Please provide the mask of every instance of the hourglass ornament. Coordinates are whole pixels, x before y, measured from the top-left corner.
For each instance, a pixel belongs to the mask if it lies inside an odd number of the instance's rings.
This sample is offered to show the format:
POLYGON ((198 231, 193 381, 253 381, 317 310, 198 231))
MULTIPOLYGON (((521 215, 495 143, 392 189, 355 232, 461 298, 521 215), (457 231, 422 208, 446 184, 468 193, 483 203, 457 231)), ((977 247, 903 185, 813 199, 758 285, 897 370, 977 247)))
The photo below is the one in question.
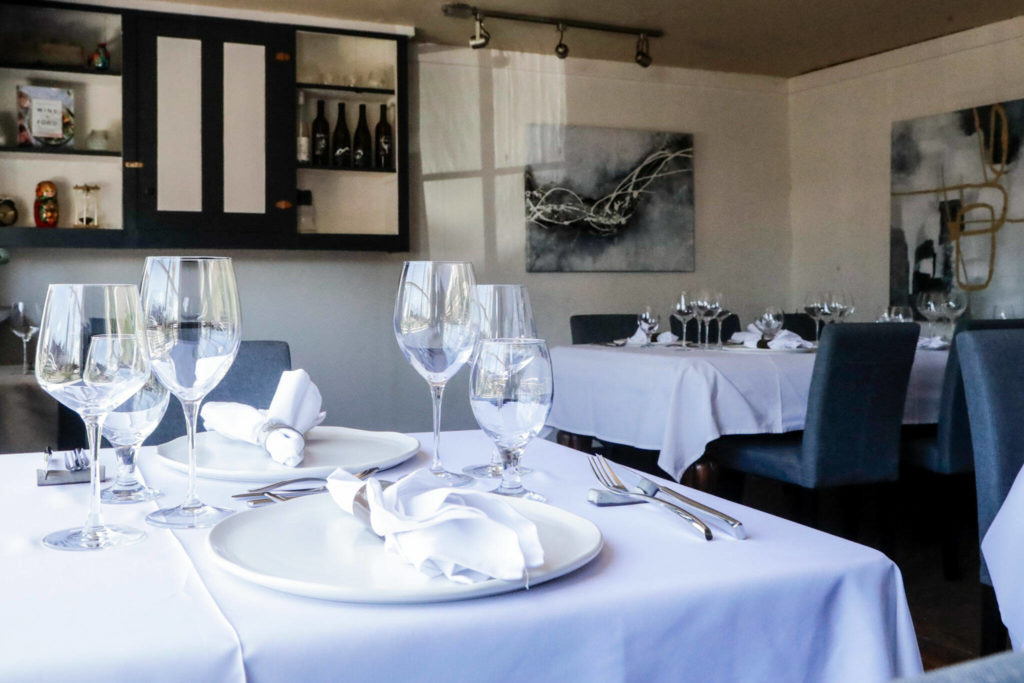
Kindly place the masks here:
POLYGON ((93 228, 98 227, 98 192, 100 188, 96 185, 85 184, 73 186, 74 196, 75 220, 74 227, 88 227, 93 228))

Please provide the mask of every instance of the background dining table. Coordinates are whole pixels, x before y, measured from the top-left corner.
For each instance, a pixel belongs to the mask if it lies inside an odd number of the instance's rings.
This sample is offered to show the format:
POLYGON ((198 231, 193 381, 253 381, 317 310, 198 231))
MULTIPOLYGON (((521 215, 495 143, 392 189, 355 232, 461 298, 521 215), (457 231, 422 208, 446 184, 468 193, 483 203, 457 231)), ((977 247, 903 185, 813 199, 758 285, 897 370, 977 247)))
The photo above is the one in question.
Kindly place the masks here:
MULTIPOLYGON (((898 567, 878 551, 695 491, 689 494, 743 520, 750 538, 741 542, 723 535, 704 542, 676 517, 650 504, 599 508, 585 502, 587 489, 596 484, 583 455, 545 440, 527 448, 528 484, 559 507, 593 521, 603 533, 604 548, 593 562, 562 578, 511 593, 456 602, 408 605, 348 604, 294 596, 249 583, 220 568, 208 543, 209 530, 173 531, 148 527, 148 537, 137 545, 107 552, 63 553, 44 548, 39 539, 52 530, 81 523, 86 508, 87 485, 35 487, 39 453, 0 456, 0 477, 6 484, 0 503, 0 601, 7 626, 0 641, 0 680, 290 681, 346 678, 352 680, 587 680, 880 681, 921 671, 921 661, 898 567)), ((446 463, 457 468, 489 459, 492 442, 478 430, 443 434, 446 463)), ((149 447, 139 457, 144 478, 174 501, 183 495, 187 477, 163 464, 149 447)), ((199 491, 206 501, 246 509, 229 496, 254 485, 202 479, 199 491)), ((103 507, 108 521, 145 527, 144 517, 157 503, 103 507)), ((426 449, 384 476, 391 479, 430 462, 426 449)))
MULTIPOLYGON (((556 391, 547 425, 564 431, 640 448, 660 451, 657 465, 676 480, 703 455, 706 445, 723 435, 777 433, 802 430, 805 420, 815 353, 737 348, 720 350, 686 349, 675 346, 618 347, 590 344, 553 347, 551 354, 556 391)), ((947 354, 946 350, 917 350, 910 378, 904 413, 904 424, 936 423, 947 354)))

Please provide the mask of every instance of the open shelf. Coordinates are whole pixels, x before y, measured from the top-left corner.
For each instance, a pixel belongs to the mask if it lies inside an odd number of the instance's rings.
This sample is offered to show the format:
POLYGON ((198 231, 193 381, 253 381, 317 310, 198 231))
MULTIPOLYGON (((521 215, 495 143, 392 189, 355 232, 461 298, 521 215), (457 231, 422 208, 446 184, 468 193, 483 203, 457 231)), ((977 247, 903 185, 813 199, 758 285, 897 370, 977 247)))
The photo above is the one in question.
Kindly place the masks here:
POLYGON ((395 95, 396 90, 392 89, 340 85, 320 84, 300 82, 296 84, 297 89, 304 90, 317 90, 339 92, 346 92, 364 94, 395 95))
POLYGON ((361 173, 396 173, 397 169, 364 168, 366 169, 353 168, 327 167, 304 163, 298 163, 297 168, 301 170, 331 171, 338 172, 361 173))
POLYGON ((99 70, 86 66, 60 65, 56 65, 37 62, 20 62, 0 61, 0 68, 5 69, 27 70, 59 73, 82 74, 87 75, 121 77, 121 71, 113 69, 105 70, 99 70))
POLYGON ((121 157, 123 153, 119 151, 103 150, 83 150, 71 148, 21 147, 23 146, 4 146, 0 148, 0 153, 21 153, 51 155, 77 155, 88 156, 121 157))

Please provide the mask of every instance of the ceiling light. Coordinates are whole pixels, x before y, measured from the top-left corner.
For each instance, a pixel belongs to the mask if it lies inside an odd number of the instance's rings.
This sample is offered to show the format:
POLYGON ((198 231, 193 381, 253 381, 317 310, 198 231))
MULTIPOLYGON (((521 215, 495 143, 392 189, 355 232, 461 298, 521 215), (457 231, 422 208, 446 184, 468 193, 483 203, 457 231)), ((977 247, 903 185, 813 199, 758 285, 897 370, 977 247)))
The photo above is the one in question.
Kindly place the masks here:
POLYGON ((649 53, 649 44, 647 34, 640 33, 638 37, 635 59, 636 63, 643 68, 646 68, 650 66, 653 60, 649 53))
POLYGON ((559 41, 555 48, 555 54, 560 59, 566 59, 569 53, 569 47, 564 42, 564 35, 566 28, 565 24, 560 24, 556 27, 560 34, 559 41))
POLYGON ((469 38, 469 46, 474 49, 480 49, 484 48, 488 45, 490 37, 489 32, 485 29, 483 24, 484 18, 481 13, 474 13, 475 27, 475 34, 469 38))

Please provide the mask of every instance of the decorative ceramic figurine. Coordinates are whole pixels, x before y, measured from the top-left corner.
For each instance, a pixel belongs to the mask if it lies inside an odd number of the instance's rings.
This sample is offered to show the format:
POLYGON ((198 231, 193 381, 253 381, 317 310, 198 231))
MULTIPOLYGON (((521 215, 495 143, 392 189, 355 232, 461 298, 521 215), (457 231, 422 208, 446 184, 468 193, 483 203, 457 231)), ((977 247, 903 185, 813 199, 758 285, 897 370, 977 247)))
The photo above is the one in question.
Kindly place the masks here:
POLYGON ((50 181, 44 181, 37 184, 36 193, 36 199, 34 205, 34 219, 37 228, 56 228, 59 216, 56 184, 50 181))
POLYGON ((100 71, 105 71, 109 69, 110 65, 110 55, 105 42, 101 42, 90 56, 88 62, 89 66, 94 69, 100 71))
POLYGON ((17 222, 18 214, 16 205, 13 198, 4 197, 0 199, 0 225, 5 227, 13 225, 17 222))

